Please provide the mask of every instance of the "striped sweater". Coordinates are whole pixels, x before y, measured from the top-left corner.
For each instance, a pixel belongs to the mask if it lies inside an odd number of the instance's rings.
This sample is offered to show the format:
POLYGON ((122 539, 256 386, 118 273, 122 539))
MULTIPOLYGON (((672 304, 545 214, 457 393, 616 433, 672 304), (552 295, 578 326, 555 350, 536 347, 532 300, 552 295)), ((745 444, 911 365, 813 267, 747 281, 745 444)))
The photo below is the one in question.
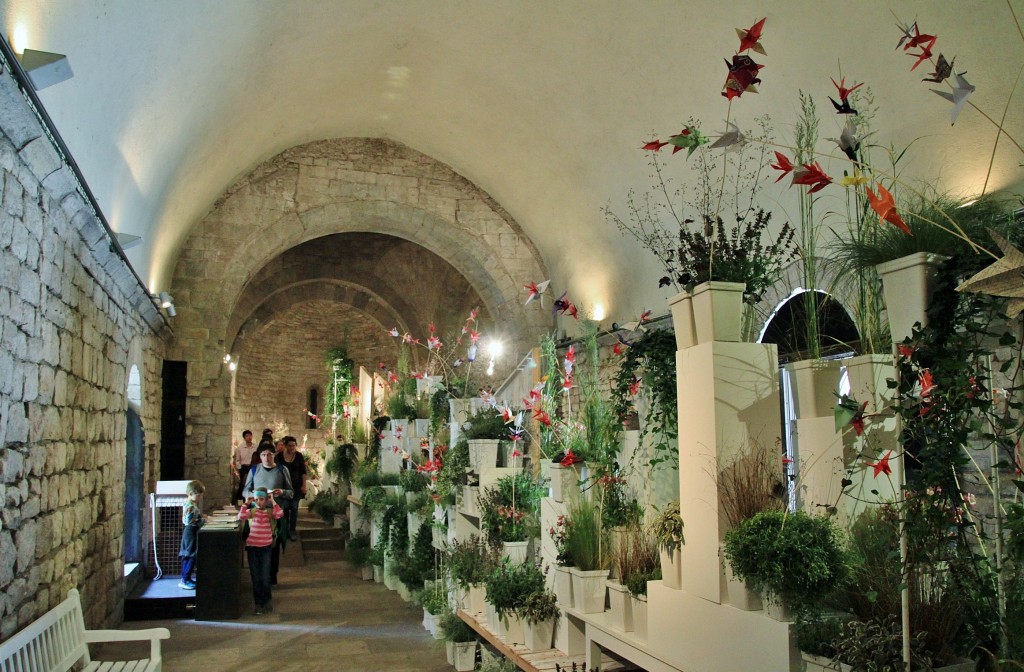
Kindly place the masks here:
POLYGON ((284 514, 283 509, 274 501, 272 513, 268 508, 250 508, 244 505, 240 508, 238 516, 239 520, 249 520, 250 531, 246 541, 246 546, 261 547, 270 547, 273 542, 273 530, 270 516, 276 519, 282 518, 284 514))

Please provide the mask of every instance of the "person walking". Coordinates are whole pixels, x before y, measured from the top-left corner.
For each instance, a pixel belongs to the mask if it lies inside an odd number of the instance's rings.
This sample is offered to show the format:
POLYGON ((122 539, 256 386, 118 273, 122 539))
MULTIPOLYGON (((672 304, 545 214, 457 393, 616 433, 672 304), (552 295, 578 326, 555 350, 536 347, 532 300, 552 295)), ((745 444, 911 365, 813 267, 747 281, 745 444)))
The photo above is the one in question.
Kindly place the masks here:
MULTIPOLYGON (((291 504, 294 493, 289 471, 286 467, 275 463, 275 448, 272 442, 262 442, 257 449, 260 463, 250 468, 242 495, 247 501, 254 496, 255 489, 262 489, 274 497, 275 504, 283 510, 291 504)), ((287 533, 277 535, 272 545, 271 560, 271 584, 276 586, 280 559, 280 552, 288 538, 287 533)))
POLYGON ((284 450, 276 455, 275 460, 277 464, 285 466, 289 473, 294 492, 294 496, 286 503, 282 503, 288 524, 288 538, 294 542, 297 538, 297 527, 298 513, 300 500, 306 496, 306 486, 305 479, 307 471, 304 455, 297 450, 297 439, 292 436, 285 436, 284 441, 284 450))
POLYGON ((283 517, 284 512, 275 500, 272 492, 258 486, 239 509, 238 520, 249 521, 249 530, 246 540, 246 546, 256 614, 272 611, 272 588, 271 561, 275 538, 280 536, 278 520, 283 517))
POLYGON ((232 467, 237 470, 239 482, 236 491, 234 499, 236 501, 244 500, 242 493, 245 483, 247 474, 256 458, 256 452, 257 446, 253 442, 253 432, 247 429, 242 432, 243 443, 235 447, 232 456, 232 467))

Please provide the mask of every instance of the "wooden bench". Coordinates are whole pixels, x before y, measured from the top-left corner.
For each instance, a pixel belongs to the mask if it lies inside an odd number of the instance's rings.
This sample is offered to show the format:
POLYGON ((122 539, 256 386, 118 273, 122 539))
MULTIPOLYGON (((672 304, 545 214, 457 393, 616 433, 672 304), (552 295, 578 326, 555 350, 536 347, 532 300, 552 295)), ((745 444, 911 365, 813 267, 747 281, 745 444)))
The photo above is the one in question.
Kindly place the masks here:
POLYGON ((103 630, 85 630, 79 591, 72 589, 64 601, 12 637, 0 644, 0 672, 67 672, 79 665, 84 672, 159 672, 162 667, 160 640, 170 638, 169 629, 155 628, 133 631, 103 630), (91 661, 88 648, 89 643, 140 641, 150 641, 150 658, 140 660, 111 662, 91 661))

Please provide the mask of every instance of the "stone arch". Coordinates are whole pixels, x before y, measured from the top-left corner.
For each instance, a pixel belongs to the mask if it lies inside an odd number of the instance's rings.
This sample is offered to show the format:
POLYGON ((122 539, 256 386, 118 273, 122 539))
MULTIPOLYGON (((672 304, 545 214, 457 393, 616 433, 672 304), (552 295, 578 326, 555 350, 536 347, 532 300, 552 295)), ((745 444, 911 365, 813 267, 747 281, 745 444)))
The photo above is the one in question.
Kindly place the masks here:
MULTIPOLYGON (((542 257, 511 216, 486 193, 445 165, 398 142, 384 139, 351 138, 318 141, 288 149, 256 167, 229 188, 185 239, 175 266, 170 291, 176 297, 177 316, 167 357, 189 362, 188 444, 186 448, 189 476, 204 479, 225 500, 229 490, 226 465, 231 445, 230 375, 222 360, 253 311, 266 301, 272 273, 262 273, 291 249, 334 234, 389 235, 426 249, 452 266, 481 299, 483 310, 506 331, 505 337, 514 350, 522 351, 553 326, 547 311, 527 311, 522 304, 522 285, 548 276, 542 257)), ((373 292, 375 288, 349 282, 353 291, 373 292)), ((385 304, 398 311, 398 303, 383 296, 385 304)), ((280 292, 292 283, 282 283, 275 293, 280 292)))

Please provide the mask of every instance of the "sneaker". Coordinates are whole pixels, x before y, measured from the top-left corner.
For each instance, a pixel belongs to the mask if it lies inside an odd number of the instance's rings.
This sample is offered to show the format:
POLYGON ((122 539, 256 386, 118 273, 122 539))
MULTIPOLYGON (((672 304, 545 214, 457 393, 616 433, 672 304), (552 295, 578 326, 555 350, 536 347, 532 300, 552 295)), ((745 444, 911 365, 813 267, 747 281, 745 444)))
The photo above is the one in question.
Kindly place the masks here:
POLYGON ((179 581, 178 587, 185 590, 196 590, 196 583, 185 580, 179 581))
POLYGON ((257 605, 255 608, 254 613, 257 615, 262 615, 264 612, 264 606, 262 605, 257 605))
POLYGON ((290 541, 297 541, 299 536, 295 533, 290 533, 288 537, 290 541))

